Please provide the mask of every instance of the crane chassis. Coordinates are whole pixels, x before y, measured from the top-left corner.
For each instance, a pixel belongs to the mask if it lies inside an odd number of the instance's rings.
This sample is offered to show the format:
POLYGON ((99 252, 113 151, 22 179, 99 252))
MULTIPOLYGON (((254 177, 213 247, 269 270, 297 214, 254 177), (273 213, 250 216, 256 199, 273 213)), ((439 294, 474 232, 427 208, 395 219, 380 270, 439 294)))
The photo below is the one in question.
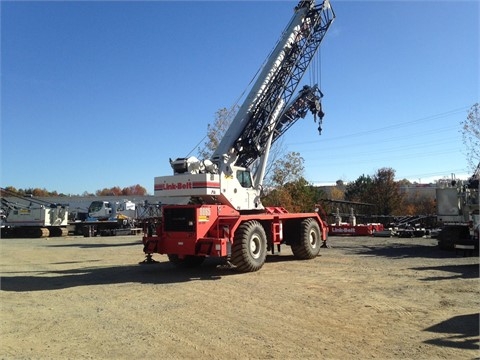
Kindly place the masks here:
POLYGON ((242 214, 238 211, 228 206, 220 205, 164 205, 163 210, 163 219, 154 230, 155 234, 151 232, 146 234, 143 239, 145 254, 159 253, 168 255, 169 260, 179 265, 191 266, 201 264, 206 257, 223 257, 240 271, 249 272, 258 270, 263 266, 268 252, 274 254, 280 252, 282 244, 290 245, 294 256, 300 259, 311 259, 317 256, 321 247, 325 247, 328 234, 328 227, 326 223, 316 212, 310 213, 288 213, 284 208, 266 208, 263 213, 242 214))

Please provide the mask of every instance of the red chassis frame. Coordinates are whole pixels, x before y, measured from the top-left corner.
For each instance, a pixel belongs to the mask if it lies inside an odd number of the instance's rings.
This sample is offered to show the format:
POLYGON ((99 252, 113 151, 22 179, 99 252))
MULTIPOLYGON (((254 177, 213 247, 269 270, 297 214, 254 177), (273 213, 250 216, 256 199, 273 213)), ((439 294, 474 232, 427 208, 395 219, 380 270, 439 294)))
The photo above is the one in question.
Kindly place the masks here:
POLYGON ((155 231, 146 229, 143 237, 144 251, 147 254, 157 253, 162 254, 174 254, 182 258, 186 256, 199 256, 222 257, 229 256, 234 239, 235 232, 240 225, 246 221, 255 220, 261 223, 265 230, 269 247, 273 253, 275 246, 284 243, 283 234, 283 228, 286 223, 299 222, 308 218, 314 218, 320 227, 322 242, 326 242, 328 235, 328 225, 316 212, 310 213, 289 213, 281 207, 273 207, 267 208, 262 212, 243 214, 228 206, 222 205, 165 205, 162 210, 162 220, 156 224, 155 231), (178 224, 172 224, 167 214, 175 214, 176 212, 179 219, 178 224))

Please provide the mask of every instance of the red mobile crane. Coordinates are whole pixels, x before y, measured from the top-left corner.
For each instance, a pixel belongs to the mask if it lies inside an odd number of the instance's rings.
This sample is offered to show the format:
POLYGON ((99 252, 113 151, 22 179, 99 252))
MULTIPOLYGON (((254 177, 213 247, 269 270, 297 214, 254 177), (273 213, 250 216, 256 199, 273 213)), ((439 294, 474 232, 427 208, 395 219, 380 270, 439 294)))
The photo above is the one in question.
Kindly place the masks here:
POLYGON ((167 254, 170 261, 179 265, 192 266, 201 264, 206 257, 223 257, 240 272, 258 271, 263 265, 268 251, 279 251, 281 244, 290 245, 295 258, 310 259, 317 256, 328 235, 328 224, 316 213, 290 213, 281 207, 265 208, 260 201, 260 196, 267 162, 271 145, 300 118, 304 118, 309 110, 321 120, 323 116, 320 100, 323 95, 317 86, 304 86, 296 96, 293 96, 300 82, 335 16, 328 0, 318 5, 312 0, 305 0, 297 5, 293 16, 257 77, 244 101, 211 158, 200 161, 196 157, 180 158, 170 161, 174 174, 170 176, 156 177, 154 183, 156 196, 195 198, 197 204, 185 205, 164 205, 162 209, 162 221, 147 231, 143 238, 144 251, 149 261, 153 253, 167 254))

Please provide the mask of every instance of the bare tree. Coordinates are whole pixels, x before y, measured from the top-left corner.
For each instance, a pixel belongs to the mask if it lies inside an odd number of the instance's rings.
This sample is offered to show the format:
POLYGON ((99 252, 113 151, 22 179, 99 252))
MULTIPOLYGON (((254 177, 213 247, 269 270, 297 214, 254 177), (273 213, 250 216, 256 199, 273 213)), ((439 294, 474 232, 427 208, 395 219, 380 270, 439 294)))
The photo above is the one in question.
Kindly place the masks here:
POLYGON ((235 115, 238 110, 238 106, 229 110, 226 108, 219 109, 215 114, 215 119, 213 124, 207 124, 207 132, 206 139, 204 143, 203 147, 198 149, 198 157, 201 159, 210 159, 213 153, 218 146, 222 138, 232 121, 235 115))
POLYGON ((288 183, 294 182, 303 177, 304 173, 304 160, 298 152, 289 152, 284 156, 277 159, 273 163, 271 176, 269 182, 274 186, 283 186, 288 183))
POLYGON ((475 103, 470 109, 466 119, 461 122, 462 128, 462 134, 463 142, 466 148, 467 161, 471 170, 475 169, 480 161, 480 107, 479 103, 475 103))
MULTIPOLYGON (((230 109, 224 108, 218 110, 215 114, 215 118, 213 124, 207 124, 207 134, 203 146, 198 148, 198 159, 210 159, 234 118, 238 110, 238 105, 230 109)), ((272 145, 266 169, 265 176, 266 181, 264 183, 267 187, 272 185, 272 178, 274 175, 275 169, 278 168, 277 159, 284 157, 286 150, 281 137, 272 145)), ((301 175, 303 175, 303 166, 302 171, 301 175)))

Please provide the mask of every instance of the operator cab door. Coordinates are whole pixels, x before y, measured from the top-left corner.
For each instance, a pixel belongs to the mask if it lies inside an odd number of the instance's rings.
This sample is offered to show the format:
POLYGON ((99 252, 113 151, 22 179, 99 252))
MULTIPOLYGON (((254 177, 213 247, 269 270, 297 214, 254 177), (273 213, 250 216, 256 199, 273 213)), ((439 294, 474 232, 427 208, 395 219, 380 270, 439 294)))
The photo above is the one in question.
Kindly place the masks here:
POLYGON ((259 198, 259 194, 257 190, 253 187, 253 183, 250 171, 247 169, 238 169, 236 172, 236 178, 239 183, 241 188, 239 192, 243 193, 245 197, 245 202, 244 207, 240 210, 249 210, 262 208, 259 198))
POLYGON ((218 200, 223 204, 231 206, 234 209, 238 211, 245 210, 256 210, 263 209, 261 204, 258 190, 254 188, 252 178, 249 170, 242 167, 231 166, 227 166, 225 170, 222 174, 221 185, 221 195, 218 200))

